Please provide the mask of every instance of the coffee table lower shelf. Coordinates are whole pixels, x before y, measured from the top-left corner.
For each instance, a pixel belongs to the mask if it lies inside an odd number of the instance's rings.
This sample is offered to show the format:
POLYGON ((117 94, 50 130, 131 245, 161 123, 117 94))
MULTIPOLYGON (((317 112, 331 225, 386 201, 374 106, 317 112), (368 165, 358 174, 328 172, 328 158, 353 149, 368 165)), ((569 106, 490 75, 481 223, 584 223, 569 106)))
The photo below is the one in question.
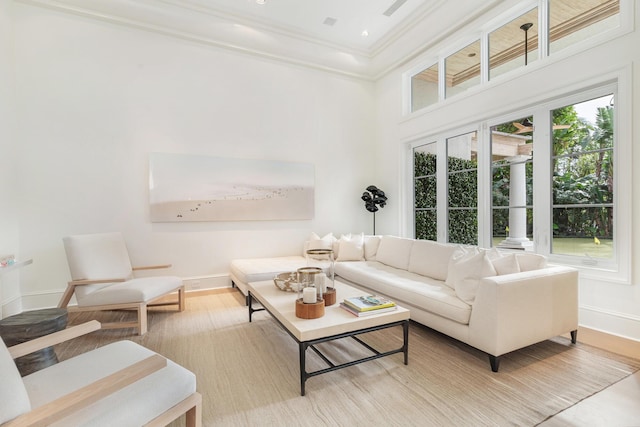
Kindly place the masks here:
POLYGON ((301 395, 305 396, 305 383, 309 378, 377 359, 399 353, 404 353, 404 364, 408 365, 408 342, 409 320, 403 320, 377 326, 365 328, 325 337, 305 341, 301 341, 293 334, 289 331, 287 327, 263 305, 259 308, 253 308, 253 301, 260 303, 259 299, 249 291, 248 298, 249 322, 252 322, 252 316, 254 312, 263 311, 267 311, 299 345, 299 362, 301 395), (335 364, 315 346, 321 343, 328 342, 349 337, 370 351, 372 355, 367 357, 339 364, 335 364), (401 347, 393 350, 381 352, 360 339, 358 335, 389 328, 397 326, 402 326, 403 338, 403 343, 401 347), (312 349, 329 367, 310 372, 306 372, 306 354, 308 348, 312 349))

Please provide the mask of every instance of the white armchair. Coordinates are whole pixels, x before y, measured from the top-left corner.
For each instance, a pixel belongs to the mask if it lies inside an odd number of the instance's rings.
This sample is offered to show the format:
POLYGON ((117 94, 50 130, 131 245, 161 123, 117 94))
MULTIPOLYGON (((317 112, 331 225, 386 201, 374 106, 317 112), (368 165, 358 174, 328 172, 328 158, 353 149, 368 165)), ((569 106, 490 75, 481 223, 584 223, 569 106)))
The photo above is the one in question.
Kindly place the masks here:
POLYGON ((132 267, 124 239, 120 233, 102 233, 64 237, 63 242, 72 279, 69 283, 57 307, 66 308, 75 293, 77 304, 77 309, 83 311, 126 309, 133 309, 137 311, 137 322, 103 323, 102 328, 121 328, 136 327, 140 335, 146 334, 147 328, 147 307, 159 305, 177 305, 180 312, 185 309, 185 288, 180 278, 174 276, 134 277, 133 273, 137 270, 167 268, 171 265, 159 265, 144 267, 132 267), (151 303, 152 302, 177 291, 177 301, 151 303))
POLYGON ((194 374, 181 366, 131 341, 119 341, 63 361, 21 378, 13 359, 101 328, 96 320, 8 348, 0 338, 0 426, 75 426, 80 425, 103 426, 165 426, 184 414, 187 427, 200 427, 202 423, 202 397, 196 390, 196 379, 194 374))

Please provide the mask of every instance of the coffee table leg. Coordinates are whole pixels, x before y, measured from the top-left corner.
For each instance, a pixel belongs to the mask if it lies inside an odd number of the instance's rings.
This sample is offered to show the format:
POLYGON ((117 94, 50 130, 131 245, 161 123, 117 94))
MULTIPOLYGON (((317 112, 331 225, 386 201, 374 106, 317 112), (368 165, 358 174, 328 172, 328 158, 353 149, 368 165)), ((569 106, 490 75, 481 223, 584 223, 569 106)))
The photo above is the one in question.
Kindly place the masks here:
POLYGON ((248 292, 247 298, 248 306, 249 321, 251 324, 252 320, 252 316, 253 312, 252 305, 253 300, 251 292, 248 292))
POLYGON ((303 342, 299 343, 300 373, 301 396, 305 396, 305 385, 307 377, 305 362, 306 362, 306 354, 307 344, 303 342))
POLYGON ((408 338, 409 326, 409 322, 408 320, 403 322, 403 337, 404 341, 403 345, 404 355, 404 364, 408 366, 408 338))

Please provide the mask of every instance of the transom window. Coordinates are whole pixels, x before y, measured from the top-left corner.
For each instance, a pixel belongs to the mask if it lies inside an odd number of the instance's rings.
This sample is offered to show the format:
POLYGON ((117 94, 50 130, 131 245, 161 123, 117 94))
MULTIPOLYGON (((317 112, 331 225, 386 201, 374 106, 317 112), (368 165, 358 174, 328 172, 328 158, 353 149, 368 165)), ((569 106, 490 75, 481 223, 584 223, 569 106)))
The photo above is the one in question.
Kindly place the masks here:
POLYGON ((451 53, 440 55, 438 59, 409 71, 407 80, 410 84, 410 101, 408 105, 408 112, 413 112, 435 104, 440 100, 459 95, 470 88, 481 84, 555 54, 588 39, 608 31, 621 25, 619 0, 539 0, 537 7, 512 12, 507 15, 502 23, 481 29, 479 39, 477 34, 469 39, 469 44, 451 53), (546 9, 548 13, 539 13, 546 9), (483 73, 483 67, 488 68, 483 73))

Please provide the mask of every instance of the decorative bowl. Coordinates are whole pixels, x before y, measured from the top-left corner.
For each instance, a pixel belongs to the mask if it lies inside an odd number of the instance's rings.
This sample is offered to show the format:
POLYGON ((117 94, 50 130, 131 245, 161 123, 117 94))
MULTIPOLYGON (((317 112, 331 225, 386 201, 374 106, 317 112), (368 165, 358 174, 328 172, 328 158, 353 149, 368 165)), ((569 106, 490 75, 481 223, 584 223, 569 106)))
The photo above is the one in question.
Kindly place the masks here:
POLYGON ((297 272, 285 272, 276 275, 274 279, 274 283, 277 288, 282 291, 289 292, 298 292, 300 284, 297 280, 297 272))

